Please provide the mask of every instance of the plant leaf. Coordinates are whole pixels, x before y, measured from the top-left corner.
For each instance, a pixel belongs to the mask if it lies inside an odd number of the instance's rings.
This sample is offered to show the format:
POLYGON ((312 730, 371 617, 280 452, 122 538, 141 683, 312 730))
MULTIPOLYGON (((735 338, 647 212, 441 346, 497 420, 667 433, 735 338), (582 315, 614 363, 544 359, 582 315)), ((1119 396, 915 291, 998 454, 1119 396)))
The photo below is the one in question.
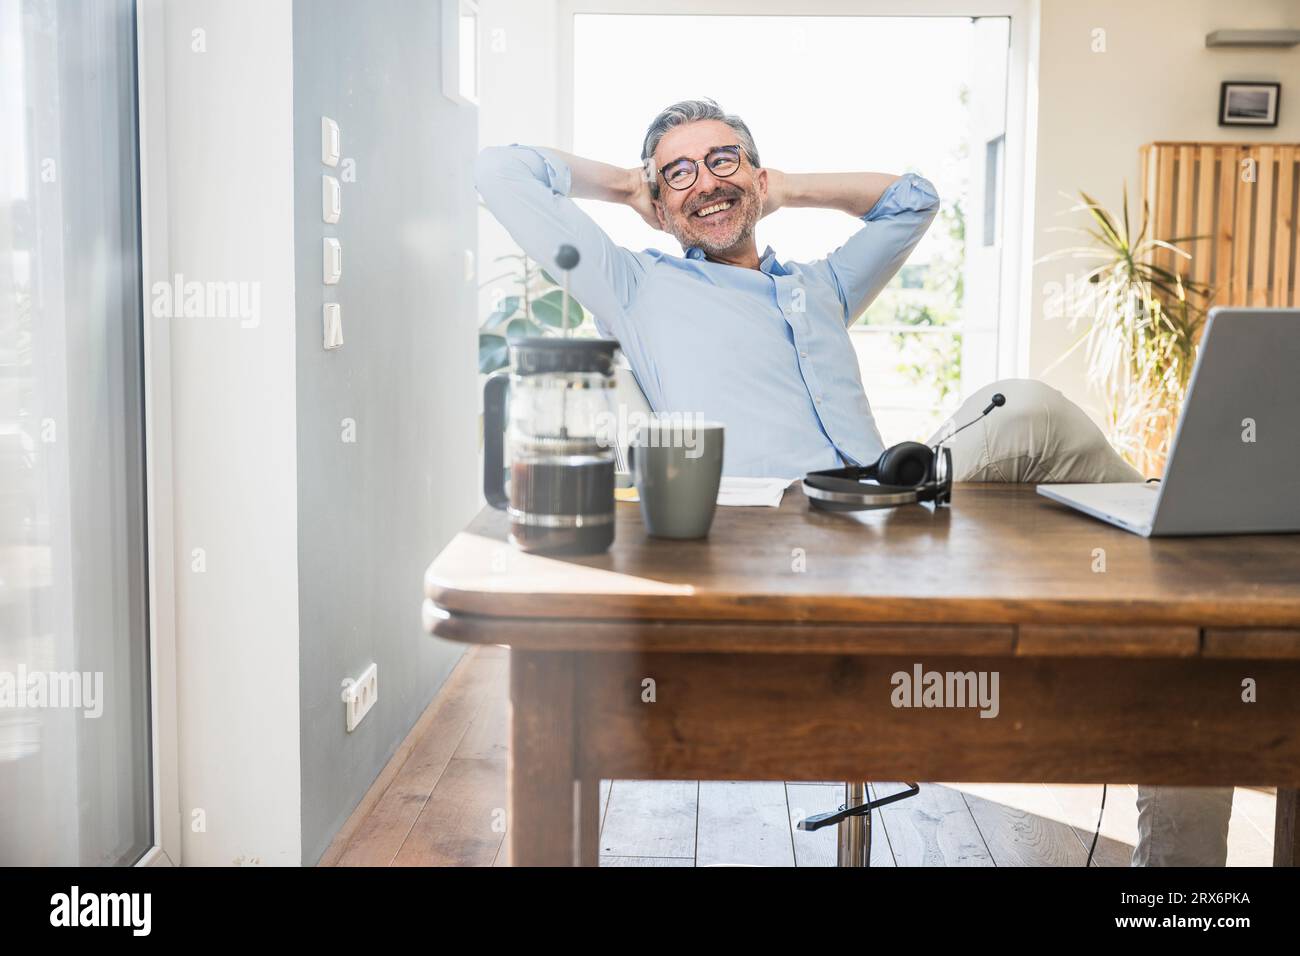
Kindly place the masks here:
POLYGON ((507 342, 512 343, 522 338, 533 337, 543 335, 544 331, 529 319, 521 317, 511 320, 506 327, 505 334, 507 342))
MULTIPOLYGON (((542 324, 556 328, 561 328, 563 324, 561 316, 563 293, 557 289, 549 292, 531 304, 533 318, 542 324)), ((571 296, 569 301, 568 320, 569 329, 575 329, 584 322, 585 314, 581 305, 571 296)))
POLYGON ((1089 196, 1081 191, 1081 195, 1087 203, 1087 210, 1100 225, 1115 248, 1120 249, 1127 248, 1127 242, 1119 236, 1118 232, 1108 212, 1089 196))
POLYGON ((488 374, 506 366, 509 362, 507 341, 504 337, 492 334, 479 334, 479 373, 488 374))
POLYGON ((1165 240, 1152 239, 1149 244, 1167 249, 1176 254, 1189 260, 1193 257, 1189 253, 1165 240))
POLYGON ((1122 209, 1124 228, 1124 233, 1126 238, 1131 237, 1131 230, 1129 218, 1129 207, 1127 185, 1127 180, 1124 179, 1122 189, 1122 209))

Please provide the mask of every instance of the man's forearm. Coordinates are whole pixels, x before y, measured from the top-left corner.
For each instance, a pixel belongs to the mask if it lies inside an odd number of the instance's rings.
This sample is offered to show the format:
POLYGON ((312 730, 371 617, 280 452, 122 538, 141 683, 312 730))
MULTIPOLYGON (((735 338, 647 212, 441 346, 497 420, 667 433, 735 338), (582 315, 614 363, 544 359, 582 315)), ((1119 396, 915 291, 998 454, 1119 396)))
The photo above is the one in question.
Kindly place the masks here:
POLYGON ((876 203, 887 188, 900 177, 892 174, 872 172, 824 173, 782 173, 769 169, 769 196, 776 201, 765 208, 765 214, 781 207, 810 207, 838 209, 856 217, 864 216, 876 203))
POLYGON ((616 203, 629 203, 639 184, 639 169, 622 168, 554 149, 549 149, 567 163, 571 172, 570 197, 575 198, 587 198, 616 203))

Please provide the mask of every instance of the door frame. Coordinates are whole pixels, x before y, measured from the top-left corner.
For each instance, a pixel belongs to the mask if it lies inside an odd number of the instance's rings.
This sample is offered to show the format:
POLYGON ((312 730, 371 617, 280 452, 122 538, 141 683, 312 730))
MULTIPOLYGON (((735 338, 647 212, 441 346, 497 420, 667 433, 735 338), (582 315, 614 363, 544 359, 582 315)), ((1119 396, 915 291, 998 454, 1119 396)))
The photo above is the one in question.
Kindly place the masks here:
POLYGON ((136 866, 176 866, 182 864, 178 737, 173 518, 170 327, 167 319, 153 319, 148 304, 153 281, 169 276, 166 153, 165 0, 136 0, 137 125, 139 166, 141 283, 144 359, 145 461, 149 627, 151 768, 153 776, 153 844, 136 866))

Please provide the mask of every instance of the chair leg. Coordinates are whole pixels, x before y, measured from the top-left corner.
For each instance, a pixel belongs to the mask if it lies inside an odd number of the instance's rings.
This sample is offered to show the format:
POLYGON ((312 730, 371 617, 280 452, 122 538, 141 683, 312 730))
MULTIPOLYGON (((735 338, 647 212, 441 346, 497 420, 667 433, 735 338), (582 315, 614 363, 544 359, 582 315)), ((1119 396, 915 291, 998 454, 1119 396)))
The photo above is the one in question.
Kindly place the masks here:
POLYGON ((799 821, 796 828, 809 833, 831 825, 837 825, 837 865, 843 867, 864 867, 870 865, 872 830, 871 814, 875 809, 918 795, 919 784, 905 782, 905 789, 876 800, 868 800, 868 784, 861 782, 845 782, 844 802, 837 810, 816 814, 799 821))
MULTIPOLYGON (((842 867, 866 867, 870 865, 871 832, 871 813, 849 815, 838 823, 838 847, 837 866, 842 867)), ((844 807, 849 808, 862 805, 867 802, 867 784, 862 782, 846 782, 844 807)))

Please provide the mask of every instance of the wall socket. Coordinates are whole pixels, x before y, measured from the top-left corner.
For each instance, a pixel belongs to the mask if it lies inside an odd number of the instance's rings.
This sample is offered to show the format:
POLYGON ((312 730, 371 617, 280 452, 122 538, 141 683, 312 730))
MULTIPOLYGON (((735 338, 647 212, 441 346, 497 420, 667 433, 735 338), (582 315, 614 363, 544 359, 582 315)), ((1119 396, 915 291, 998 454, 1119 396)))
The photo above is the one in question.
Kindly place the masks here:
POLYGON ((357 679, 345 678, 342 683, 342 699, 345 705, 346 712, 347 732, 352 732, 377 701, 377 664, 371 663, 357 679))

